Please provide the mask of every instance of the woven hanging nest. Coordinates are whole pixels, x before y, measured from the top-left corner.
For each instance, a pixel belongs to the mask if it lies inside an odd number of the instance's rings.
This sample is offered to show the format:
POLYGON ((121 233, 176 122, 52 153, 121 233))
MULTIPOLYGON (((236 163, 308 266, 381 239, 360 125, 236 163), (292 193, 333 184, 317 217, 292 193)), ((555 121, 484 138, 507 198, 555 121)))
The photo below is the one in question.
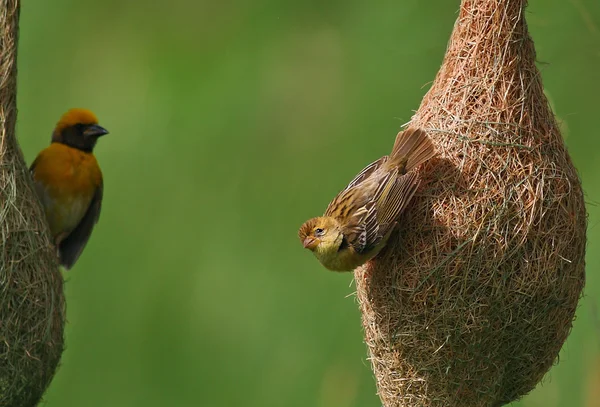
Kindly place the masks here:
POLYGON ((0 245, 0 407, 28 407, 37 405, 50 382, 58 365, 63 348, 63 332, 65 316, 65 308, 62 277, 58 268, 55 251, 48 237, 47 227, 42 210, 33 190, 28 170, 14 136, 16 113, 16 57, 19 5, 17 0, 0 0, 0 245))
POLYGON ((377 380, 378 393, 385 407, 493 407, 507 404, 531 391, 551 367, 569 333, 584 283, 584 259, 586 236, 586 214, 580 181, 566 150, 559 128, 543 92, 540 75, 535 65, 535 52, 524 17, 525 0, 464 0, 441 69, 410 125, 427 129, 440 155, 421 168, 426 182, 403 219, 401 229, 378 258, 354 272, 368 351, 377 380))

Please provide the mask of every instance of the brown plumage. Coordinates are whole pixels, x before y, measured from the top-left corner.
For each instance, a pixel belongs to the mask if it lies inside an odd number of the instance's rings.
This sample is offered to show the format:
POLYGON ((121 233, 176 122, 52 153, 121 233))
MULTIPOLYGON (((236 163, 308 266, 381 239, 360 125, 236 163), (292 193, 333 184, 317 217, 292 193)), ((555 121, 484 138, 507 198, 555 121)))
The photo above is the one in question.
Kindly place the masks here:
POLYGON ((419 129, 410 128, 398 134, 391 155, 383 157, 366 167, 332 200, 323 216, 311 219, 304 223, 299 231, 299 236, 305 248, 310 249, 326 268, 336 271, 350 271, 374 257, 385 245, 401 214, 414 195, 420 184, 420 179, 414 169, 435 155, 434 147, 425 132, 419 129))

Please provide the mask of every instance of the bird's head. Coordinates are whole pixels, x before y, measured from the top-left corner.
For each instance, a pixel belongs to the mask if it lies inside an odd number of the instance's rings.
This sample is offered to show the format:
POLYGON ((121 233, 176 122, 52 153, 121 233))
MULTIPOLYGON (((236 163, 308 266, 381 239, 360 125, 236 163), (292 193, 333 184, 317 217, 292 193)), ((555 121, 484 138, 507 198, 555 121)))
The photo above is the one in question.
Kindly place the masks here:
POLYGON ((328 217, 316 217, 305 222, 301 227, 299 231, 299 237, 304 247, 314 252, 321 252, 334 250, 337 251, 343 240, 343 236, 340 225, 334 218, 328 217))
POLYGON ((65 113, 58 122, 52 135, 52 142, 58 142, 87 152, 91 152, 96 144, 98 138, 109 133, 106 129, 98 125, 97 117, 90 110, 74 108, 65 113))

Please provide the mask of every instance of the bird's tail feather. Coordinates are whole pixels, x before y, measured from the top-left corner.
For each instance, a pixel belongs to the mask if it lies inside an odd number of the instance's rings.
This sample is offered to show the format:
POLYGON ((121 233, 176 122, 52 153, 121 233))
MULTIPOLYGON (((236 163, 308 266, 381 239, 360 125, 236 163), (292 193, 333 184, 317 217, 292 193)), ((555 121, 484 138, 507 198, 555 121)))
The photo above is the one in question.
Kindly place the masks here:
POLYGON ((431 141, 423 129, 410 128, 398 133, 390 158, 390 164, 395 165, 399 165, 404 167, 403 173, 409 172, 414 168, 436 155, 435 149, 431 141))

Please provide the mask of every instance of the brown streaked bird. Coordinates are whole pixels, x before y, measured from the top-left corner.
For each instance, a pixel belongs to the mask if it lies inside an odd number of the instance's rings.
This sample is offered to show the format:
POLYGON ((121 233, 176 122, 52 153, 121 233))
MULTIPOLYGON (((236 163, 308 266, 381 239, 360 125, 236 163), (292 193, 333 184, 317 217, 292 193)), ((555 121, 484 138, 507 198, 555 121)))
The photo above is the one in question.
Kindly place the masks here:
POLYGON ((60 264, 67 269, 71 268, 80 256, 90 237, 92 231, 99 218, 103 194, 103 180, 101 171, 93 152, 98 138, 109 132, 99 125, 96 117, 91 111, 83 109, 71 109, 64 114, 57 124, 52 135, 50 146, 40 152, 30 168, 37 194, 42 203, 54 242, 57 248, 60 264))
POLYGON ((401 214, 411 200, 419 186, 420 180, 417 173, 414 169, 435 155, 435 149, 426 133, 421 129, 410 128, 398 134, 391 155, 383 157, 363 169, 330 203, 323 216, 310 219, 302 225, 299 231, 299 237, 304 247, 312 251, 319 261, 327 268, 333 271, 351 271, 376 256, 386 244, 401 214))

